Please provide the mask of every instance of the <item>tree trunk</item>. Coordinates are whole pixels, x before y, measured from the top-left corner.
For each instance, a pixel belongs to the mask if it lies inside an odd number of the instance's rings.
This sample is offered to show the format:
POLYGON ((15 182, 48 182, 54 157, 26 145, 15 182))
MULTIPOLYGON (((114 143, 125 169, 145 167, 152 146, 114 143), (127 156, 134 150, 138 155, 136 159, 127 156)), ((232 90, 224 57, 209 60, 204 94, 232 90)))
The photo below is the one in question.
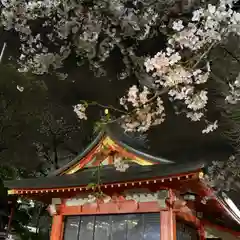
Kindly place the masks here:
POLYGON ((57 169, 59 168, 58 161, 58 157, 57 146, 57 142, 55 134, 53 137, 53 145, 54 157, 54 161, 53 159, 54 163, 54 168, 57 169))

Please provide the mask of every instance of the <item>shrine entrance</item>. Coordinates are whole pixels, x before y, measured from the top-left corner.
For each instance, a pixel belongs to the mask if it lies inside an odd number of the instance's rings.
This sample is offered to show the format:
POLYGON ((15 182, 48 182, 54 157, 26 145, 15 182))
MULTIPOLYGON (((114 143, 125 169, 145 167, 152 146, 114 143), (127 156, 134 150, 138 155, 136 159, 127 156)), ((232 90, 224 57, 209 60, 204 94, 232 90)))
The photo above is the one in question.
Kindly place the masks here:
POLYGON ((96 215, 70 216, 65 218, 64 239, 65 240, 123 240, 121 239, 130 240, 160 240, 160 213, 144 213, 142 214, 126 214, 104 215, 96 215))

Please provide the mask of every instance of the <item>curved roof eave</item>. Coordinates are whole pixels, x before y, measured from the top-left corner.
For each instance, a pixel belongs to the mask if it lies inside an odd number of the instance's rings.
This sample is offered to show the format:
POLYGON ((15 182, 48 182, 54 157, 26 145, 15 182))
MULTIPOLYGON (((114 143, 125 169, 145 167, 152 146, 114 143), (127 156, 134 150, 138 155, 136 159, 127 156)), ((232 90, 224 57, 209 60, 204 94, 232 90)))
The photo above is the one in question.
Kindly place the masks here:
POLYGON ((234 219, 240 226, 240 209, 235 205, 234 200, 236 200, 237 199, 232 199, 227 196, 227 194, 223 193, 222 196, 220 196, 218 195, 217 197, 221 205, 226 211, 232 219, 234 219))
POLYGON ((118 138, 117 135, 111 127, 107 126, 105 130, 106 131, 106 135, 108 136, 121 147, 134 154, 140 157, 154 162, 165 164, 171 164, 176 162, 169 160, 156 156, 152 155, 136 149, 125 143, 124 142, 124 141, 118 138))
MULTIPOLYGON (((187 164, 180 164, 166 165, 163 169, 160 164, 156 164, 147 166, 135 165, 130 165, 129 169, 125 172, 120 172, 116 170, 114 166, 111 165, 103 166, 100 172, 100 175, 102 184, 115 184, 135 181, 139 180, 161 178, 165 178, 177 176, 184 176, 190 174, 194 174, 200 171, 203 166, 203 162, 190 162, 187 164)), ((5 187, 9 189, 23 189, 27 190, 40 189, 54 189, 67 187, 86 186, 91 182, 95 182, 96 178, 92 173, 96 171, 96 167, 91 168, 87 168, 69 175, 53 176, 47 178, 45 177, 28 179, 16 180, 10 180, 4 182, 5 187)))
POLYGON ((111 126, 106 126, 104 130, 100 131, 99 133, 93 141, 88 145, 86 149, 79 154, 71 161, 65 165, 58 169, 52 172, 48 175, 49 177, 54 176, 56 176, 60 174, 79 162, 79 160, 87 155, 101 140, 104 136, 104 135, 108 136, 117 144, 121 147, 134 154, 141 158, 146 159, 152 161, 156 163, 167 164, 172 164, 176 162, 172 161, 156 156, 150 154, 143 151, 141 151, 135 148, 124 142, 124 139, 121 139, 116 132, 111 126))
POLYGON ((80 153, 72 160, 71 161, 60 168, 52 172, 48 175, 49 177, 54 176, 56 176, 60 174, 68 169, 74 165, 78 163, 79 160, 87 155, 99 142, 103 137, 105 133, 104 131, 100 131, 98 135, 96 137, 85 149, 85 150, 80 153))

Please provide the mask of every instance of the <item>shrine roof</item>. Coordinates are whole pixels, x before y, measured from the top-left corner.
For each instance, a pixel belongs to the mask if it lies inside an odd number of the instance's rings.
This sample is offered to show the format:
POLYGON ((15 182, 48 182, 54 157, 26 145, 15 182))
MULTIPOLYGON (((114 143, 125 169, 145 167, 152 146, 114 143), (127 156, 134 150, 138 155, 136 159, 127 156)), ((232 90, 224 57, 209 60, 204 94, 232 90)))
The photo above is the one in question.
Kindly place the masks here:
POLYGON ((86 158, 90 159, 95 154, 98 152, 100 146, 104 140, 111 141, 107 143, 108 147, 112 148, 121 154, 130 159, 135 159, 138 163, 143 162, 145 163, 140 165, 163 164, 182 163, 186 163, 190 161, 197 161, 200 159, 207 159, 210 161, 217 159, 221 160, 227 158, 231 151, 219 137, 209 142, 202 136, 196 139, 203 139, 201 144, 193 144, 194 140, 189 141, 188 132, 183 135, 177 132, 179 128, 173 128, 174 125, 168 128, 170 135, 177 134, 176 140, 173 141, 166 132, 162 132, 157 130, 152 133, 150 132, 148 136, 140 135, 137 133, 130 133, 123 130, 119 124, 115 123, 106 126, 105 129, 98 133, 96 137, 92 141, 84 150, 71 161, 60 168, 50 173, 49 176, 55 176, 65 174, 73 173, 81 168, 86 167, 87 164, 84 164, 86 158))
POLYGON ((71 161, 55 171, 51 172, 48 176, 55 176, 59 175, 67 170, 79 162, 83 158, 89 154, 100 142, 104 137, 111 137, 109 138, 115 142, 118 146, 136 156, 143 159, 147 159, 153 163, 170 164, 175 162, 159 156, 154 155, 146 148, 141 145, 137 139, 133 140, 133 138, 122 130, 119 126, 115 124, 112 124, 107 126, 106 125, 105 129, 98 133, 98 134, 91 143, 87 146, 83 152, 82 152, 71 161))
MULTIPOLYGON (((162 165, 158 164, 146 166, 130 165, 129 169, 125 172, 120 172, 115 170, 115 167, 110 165, 106 166, 102 166, 99 174, 102 184, 113 183, 128 182, 147 179, 162 178, 172 176, 178 176, 182 174, 194 172, 199 171, 205 164, 201 161, 199 162, 193 162, 182 164, 174 164, 162 165)), ((60 188, 80 186, 85 186, 92 182, 96 182, 97 177, 95 173, 97 168, 89 168, 87 169, 83 169, 73 174, 57 176, 51 176, 39 178, 7 181, 4 182, 6 188, 11 189, 43 189, 60 188)))

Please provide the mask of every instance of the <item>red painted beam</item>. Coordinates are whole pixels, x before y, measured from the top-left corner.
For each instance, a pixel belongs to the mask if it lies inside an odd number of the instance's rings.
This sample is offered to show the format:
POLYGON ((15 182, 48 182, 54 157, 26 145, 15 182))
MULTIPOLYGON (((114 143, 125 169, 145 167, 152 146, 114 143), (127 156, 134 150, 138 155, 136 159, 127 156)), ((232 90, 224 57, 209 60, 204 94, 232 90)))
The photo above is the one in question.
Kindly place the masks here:
POLYGON ((87 215, 108 214, 130 213, 159 212, 164 209, 160 208, 157 202, 146 202, 138 203, 134 201, 130 200, 124 200, 126 201, 121 201, 114 203, 114 202, 99 204, 95 203, 91 204, 86 204, 82 206, 68 206, 62 205, 60 208, 60 213, 63 215, 87 215))

